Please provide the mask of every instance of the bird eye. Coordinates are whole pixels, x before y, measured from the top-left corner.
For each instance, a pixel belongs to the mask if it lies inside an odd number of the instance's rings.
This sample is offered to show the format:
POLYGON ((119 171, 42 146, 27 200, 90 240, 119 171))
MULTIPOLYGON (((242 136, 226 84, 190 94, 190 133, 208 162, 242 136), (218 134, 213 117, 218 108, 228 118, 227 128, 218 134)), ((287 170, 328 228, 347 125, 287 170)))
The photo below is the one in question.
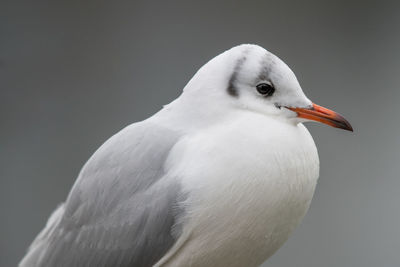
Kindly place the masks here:
POLYGON ((266 96, 272 96, 275 91, 275 89, 272 85, 265 83, 261 83, 256 86, 257 90, 261 95, 266 96))

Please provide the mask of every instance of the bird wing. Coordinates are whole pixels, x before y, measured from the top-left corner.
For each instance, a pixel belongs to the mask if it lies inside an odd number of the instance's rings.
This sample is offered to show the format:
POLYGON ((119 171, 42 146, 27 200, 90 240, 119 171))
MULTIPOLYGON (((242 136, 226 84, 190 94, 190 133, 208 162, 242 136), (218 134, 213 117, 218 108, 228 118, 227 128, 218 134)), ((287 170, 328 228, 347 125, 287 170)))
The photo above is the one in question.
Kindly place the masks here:
POLYGON ((164 168, 165 162, 172 148, 180 138, 179 134, 167 128, 144 121, 127 127, 115 135, 99 148, 84 166, 67 199, 50 217, 45 228, 33 242, 20 266, 151 266, 161 258, 177 240, 180 234, 182 217, 184 212, 181 204, 185 197, 176 178, 168 176, 164 168))

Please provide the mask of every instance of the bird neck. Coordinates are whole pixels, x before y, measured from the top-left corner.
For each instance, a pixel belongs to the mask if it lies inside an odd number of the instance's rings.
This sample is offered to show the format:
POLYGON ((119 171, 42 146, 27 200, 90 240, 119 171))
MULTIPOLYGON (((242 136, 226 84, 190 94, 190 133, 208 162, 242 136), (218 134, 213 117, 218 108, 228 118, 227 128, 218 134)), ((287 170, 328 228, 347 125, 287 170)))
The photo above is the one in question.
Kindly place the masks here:
POLYGON ((206 100, 201 94, 193 95, 193 92, 183 92, 180 97, 169 104, 163 107, 163 109, 157 113, 154 117, 159 123, 168 124, 168 126, 178 130, 180 129, 185 132, 190 131, 195 131, 199 129, 203 129, 218 124, 223 123, 226 118, 233 115, 236 111, 229 102, 217 100, 209 96, 206 100))

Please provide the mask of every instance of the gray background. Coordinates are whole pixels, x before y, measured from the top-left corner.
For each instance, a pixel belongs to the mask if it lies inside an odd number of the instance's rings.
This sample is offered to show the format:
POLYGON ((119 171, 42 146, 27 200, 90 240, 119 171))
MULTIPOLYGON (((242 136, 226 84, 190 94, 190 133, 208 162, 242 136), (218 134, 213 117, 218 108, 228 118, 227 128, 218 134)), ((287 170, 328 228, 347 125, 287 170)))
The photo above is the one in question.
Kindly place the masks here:
POLYGON ((44 225, 50 213, 66 196, 84 162, 107 138, 128 124, 146 118, 177 97, 186 83, 201 65, 224 50, 241 43, 257 43, 275 53, 288 63, 297 75, 306 95, 315 102, 340 112, 352 123, 355 130, 354 134, 318 124, 308 124, 319 150, 321 162, 321 176, 309 213, 290 239, 264 266, 305 266, 400 266, 400 176, 399 104, 400 96, 400 6, 397 2, 343 1, 209 1, 194 2, 148 1, 144 2, 132 1, 53 1, 1 2, 0 13, 0 266, 15 266, 34 237, 44 225))

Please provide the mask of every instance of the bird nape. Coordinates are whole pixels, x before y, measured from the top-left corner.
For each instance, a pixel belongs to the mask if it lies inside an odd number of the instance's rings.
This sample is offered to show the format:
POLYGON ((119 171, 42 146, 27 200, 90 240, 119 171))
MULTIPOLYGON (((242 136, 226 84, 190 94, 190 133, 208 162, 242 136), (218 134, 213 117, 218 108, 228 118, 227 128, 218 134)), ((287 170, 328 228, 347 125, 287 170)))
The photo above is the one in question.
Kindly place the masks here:
POLYGON ((311 120, 346 130, 352 130, 351 125, 339 114, 312 103, 304 94, 294 74, 288 66, 276 56, 257 45, 240 45, 224 52, 206 63, 187 84, 179 97, 150 118, 128 126, 105 142, 85 164, 67 198, 50 217, 45 227, 33 242, 19 266, 191 266, 259 266, 283 244, 308 210, 319 174, 319 159, 313 139, 302 123, 311 120))

